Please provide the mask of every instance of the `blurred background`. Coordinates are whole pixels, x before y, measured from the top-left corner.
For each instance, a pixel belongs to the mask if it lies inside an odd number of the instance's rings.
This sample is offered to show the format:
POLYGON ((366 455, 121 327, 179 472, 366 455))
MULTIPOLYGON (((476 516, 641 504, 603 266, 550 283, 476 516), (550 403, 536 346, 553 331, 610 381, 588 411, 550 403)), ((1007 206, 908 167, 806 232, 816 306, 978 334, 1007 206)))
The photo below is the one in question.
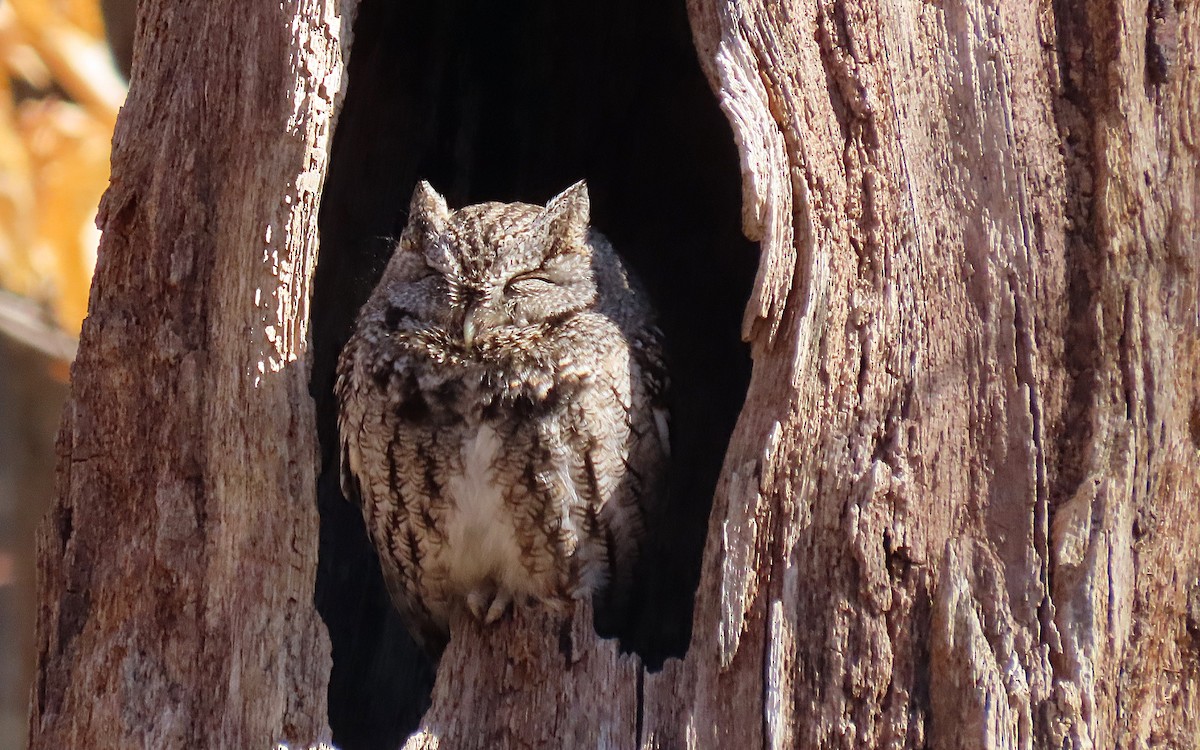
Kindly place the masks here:
POLYGON ((54 442, 77 336, 86 308, 99 234, 94 222, 97 203, 108 182, 109 152, 113 124, 125 94, 133 36, 135 0, 0 0, 0 749, 25 747, 27 694, 33 666, 34 580, 34 534, 53 491, 54 442))

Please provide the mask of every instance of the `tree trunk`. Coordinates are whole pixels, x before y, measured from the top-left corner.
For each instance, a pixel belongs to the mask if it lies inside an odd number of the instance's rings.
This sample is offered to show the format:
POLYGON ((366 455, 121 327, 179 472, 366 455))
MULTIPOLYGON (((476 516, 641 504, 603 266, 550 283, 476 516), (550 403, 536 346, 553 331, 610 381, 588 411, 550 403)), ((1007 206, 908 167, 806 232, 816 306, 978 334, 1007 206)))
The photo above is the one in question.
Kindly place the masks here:
MULTIPOLYGON (((758 277, 742 324, 755 367, 713 507, 689 652, 653 674, 594 634, 586 611, 568 623, 526 611, 490 629, 456 628, 422 725, 405 747, 877 748, 1190 747, 1197 743, 1200 628, 1200 387, 1200 246, 1200 87, 1196 3, 1005 2, 854 4, 689 1, 696 50, 742 155, 744 233, 762 245, 758 277)), ((60 498, 43 534, 39 674, 32 715, 33 746, 260 746, 271 739, 324 737, 328 656, 310 604, 315 553, 313 422, 303 389, 312 217, 340 75, 339 33, 332 5, 289 6, 276 17, 228 2, 221 10, 143 7, 130 99, 118 126, 97 279, 60 442, 60 498)))
POLYGON ((314 420, 307 388, 308 299, 316 248, 316 211, 342 75, 342 47, 350 18, 338 3, 305 0, 272 5, 226 2, 141 4, 131 87, 114 135, 111 186, 101 204, 98 223, 103 231, 89 310, 72 373, 71 394, 58 442, 58 498, 40 531, 37 677, 32 696, 30 731, 32 748, 268 747, 273 742, 327 737, 325 689, 329 667, 328 642, 311 603, 317 547, 314 420))
MULTIPOLYGON (((744 232, 763 246, 759 273, 743 324, 756 366, 713 510, 691 646, 685 659, 643 679, 637 734, 610 723, 600 746, 670 748, 909 747, 1194 747, 1197 738, 1198 526, 1193 502, 1200 495, 1197 270, 1200 153, 1193 128, 1200 119, 1195 6, 1065 2, 1030 13, 1024 3, 974 3, 944 8, 909 2, 875 8, 836 1, 806 5, 692 1, 689 6, 698 52, 743 155, 744 232)), ((558 711, 500 712, 472 666, 496 660, 487 637, 449 651, 423 729, 410 747, 435 747, 445 715, 466 714, 445 747, 491 747, 493 738, 515 735, 542 747, 546 717, 595 711, 610 687, 573 700, 581 677, 549 653, 527 690, 560 676, 558 711)), ((598 678, 620 670, 619 657, 597 642, 583 647, 598 678)), ((496 665, 490 685, 509 687, 510 676, 496 665)))
POLYGON ((1197 736, 1196 602, 1200 427, 1197 284, 1200 81, 1197 77, 1197 6, 1110 2, 1011 3, 773 4, 696 2, 690 5, 697 47, 743 152, 746 232, 762 240, 760 273, 745 321, 756 370, 713 512, 692 646, 684 662, 646 680, 646 726, 651 747, 1192 747, 1197 736))

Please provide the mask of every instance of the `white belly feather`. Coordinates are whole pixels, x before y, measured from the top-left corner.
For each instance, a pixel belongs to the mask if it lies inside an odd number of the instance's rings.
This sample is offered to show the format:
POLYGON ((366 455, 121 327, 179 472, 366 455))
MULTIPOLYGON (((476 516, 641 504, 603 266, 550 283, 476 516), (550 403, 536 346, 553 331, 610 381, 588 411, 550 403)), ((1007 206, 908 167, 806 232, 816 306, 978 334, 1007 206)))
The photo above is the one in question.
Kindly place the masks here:
POLYGON ((503 489, 495 480, 493 468, 503 443, 494 429, 484 424, 474 433, 464 437, 462 448, 462 473, 450 476, 447 485, 451 502, 446 521, 447 541, 439 550, 439 562, 444 568, 451 587, 465 593, 489 581, 514 591, 527 592, 529 578, 523 567, 512 518, 504 503, 503 489))

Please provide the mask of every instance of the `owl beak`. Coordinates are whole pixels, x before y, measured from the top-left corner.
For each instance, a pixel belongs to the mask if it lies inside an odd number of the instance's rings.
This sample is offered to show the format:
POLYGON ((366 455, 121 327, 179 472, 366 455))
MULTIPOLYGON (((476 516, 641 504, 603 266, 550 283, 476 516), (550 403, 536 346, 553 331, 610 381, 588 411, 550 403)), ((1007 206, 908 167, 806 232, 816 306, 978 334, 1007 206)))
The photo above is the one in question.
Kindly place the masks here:
POLYGON ((473 345, 477 329, 473 314, 469 313, 466 317, 463 324, 463 341, 466 348, 470 349, 473 345))

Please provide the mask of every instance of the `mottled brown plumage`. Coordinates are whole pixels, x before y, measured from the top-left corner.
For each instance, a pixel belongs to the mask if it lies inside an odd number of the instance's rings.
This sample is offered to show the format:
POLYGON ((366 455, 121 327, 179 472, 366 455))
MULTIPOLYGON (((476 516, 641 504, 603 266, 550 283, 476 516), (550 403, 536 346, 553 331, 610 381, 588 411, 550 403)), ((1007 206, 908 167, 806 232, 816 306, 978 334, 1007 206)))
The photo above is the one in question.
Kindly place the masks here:
POLYGON ((587 187, 580 182, 543 206, 487 203, 452 211, 426 182, 414 192, 408 224, 340 359, 336 383, 346 496, 358 499, 393 599, 419 640, 436 653, 444 646, 451 617, 463 608, 488 623, 502 616, 514 598, 565 611, 572 599, 598 593, 597 609, 620 609, 628 598, 632 566, 643 545, 646 520, 660 504, 667 449, 666 380, 660 337, 644 294, 631 280, 606 238, 589 228, 587 187))

